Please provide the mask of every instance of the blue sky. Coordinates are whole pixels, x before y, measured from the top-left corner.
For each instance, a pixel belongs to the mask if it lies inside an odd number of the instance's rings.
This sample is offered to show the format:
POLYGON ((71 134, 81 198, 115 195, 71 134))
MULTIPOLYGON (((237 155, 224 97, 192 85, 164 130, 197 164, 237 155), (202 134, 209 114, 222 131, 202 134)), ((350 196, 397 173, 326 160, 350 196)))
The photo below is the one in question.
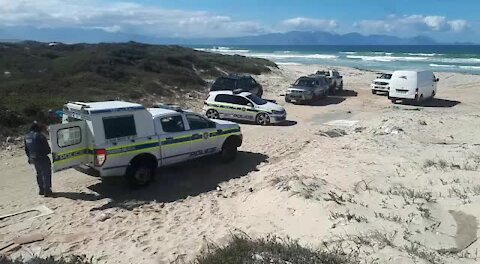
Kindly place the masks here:
POLYGON ((430 36, 442 42, 467 41, 480 43, 479 18, 476 10, 480 10, 480 1, 476 0, 341 0, 334 1, 310 0, 295 1, 289 0, 138 0, 24 0, 20 1, 0 0, 0 29, 20 27, 42 29, 59 29, 72 28, 86 30, 98 30, 110 33, 134 34, 152 37, 180 37, 185 38, 208 37, 224 37, 250 35, 297 30, 317 30, 341 33, 358 32, 364 34, 386 34, 406 37, 420 35, 430 36))

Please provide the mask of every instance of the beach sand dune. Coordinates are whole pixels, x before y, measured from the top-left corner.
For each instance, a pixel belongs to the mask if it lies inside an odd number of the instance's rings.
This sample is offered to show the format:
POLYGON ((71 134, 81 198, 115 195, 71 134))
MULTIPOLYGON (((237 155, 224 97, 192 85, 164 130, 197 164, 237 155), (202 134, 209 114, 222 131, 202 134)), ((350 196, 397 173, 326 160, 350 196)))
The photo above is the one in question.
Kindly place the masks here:
POLYGON ((437 98, 422 106, 394 105, 384 96, 370 94, 369 85, 376 73, 347 68, 338 68, 344 77, 345 91, 312 106, 285 104, 283 97, 287 86, 300 76, 314 72, 322 66, 285 65, 269 74, 257 77, 265 88, 265 97, 275 99, 286 107, 289 121, 283 125, 263 127, 243 123, 244 143, 236 160, 231 164, 221 164, 211 157, 158 171, 157 180, 148 188, 137 190, 128 189, 121 180, 99 180, 71 170, 55 174, 53 181, 56 198, 37 197, 33 170, 23 157, 3 155, 0 164, 0 212, 4 214, 44 205, 53 210, 53 214, 39 218, 21 217, 14 221, 0 220, 0 243, 6 243, 18 236, 34 233, 44 234, 45 240, 24 246, 11 256, 50 255, 87 254, 102 263, 166 263, 192 259, 210 243, 225 244, 232 232, 243 232, 254 237, 270 234, 297 239, 304 245, 322 248, 326 244, 340 243, 346 248, 360 248, 361 256, 368 262, 377 259, 379 263, 426 263, 431 262, 454 263, 478 263, 480 245, 477 236, 480 213, 480 104, 480 76, 451 73, 439 73, 440 82, 437 98), (336 120, 358 121, 350 126, 324 124, 336 120))

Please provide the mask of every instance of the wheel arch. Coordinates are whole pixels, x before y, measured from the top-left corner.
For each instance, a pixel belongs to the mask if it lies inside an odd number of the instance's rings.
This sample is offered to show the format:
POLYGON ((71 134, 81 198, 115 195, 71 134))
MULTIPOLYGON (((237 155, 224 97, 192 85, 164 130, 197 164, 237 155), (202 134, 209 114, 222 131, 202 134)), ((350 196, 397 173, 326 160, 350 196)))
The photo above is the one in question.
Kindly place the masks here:
POLYGON ((242 144, 242 137, 239 135, 229 135, 225 140, 222 145, 222 149, 226 144, 232 144, 236 147, 240 147, 242 144))
POLYGON ((145 161, 153 164, 157 169, 158 165, 158 161, 156 157, 151 153, 142 153, 137 155, 130 160, 129 165, 136 164, 140 162, 144 162, 145 161))

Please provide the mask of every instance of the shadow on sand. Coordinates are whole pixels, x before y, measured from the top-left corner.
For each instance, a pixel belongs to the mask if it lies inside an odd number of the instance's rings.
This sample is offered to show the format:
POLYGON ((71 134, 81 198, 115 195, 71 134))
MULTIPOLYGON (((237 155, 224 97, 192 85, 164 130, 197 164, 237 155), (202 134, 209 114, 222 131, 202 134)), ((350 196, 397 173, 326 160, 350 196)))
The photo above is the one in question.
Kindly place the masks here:
POLYGON ((91 211, 112 208, 119 208, 131 210, 143 204, 151 202, 171 202, 208 192, 216 189, 219 184, 228 180, 242 177, 253 171, 258 171, 257 166, 269 158, 263 154, 248 152, 239 152, 236 159, 232 163, 224 164, 219 162, 214 156, 202 158, 179 165, 161 169, 157 171, 156 179, 149 185, 143 188, 132 188, 126 185, 122 178, 114 178, 102 181, 87 188, 96 193, 73 193, 63 192, 55 193, 55 197, 61 197, 74 200, 95 201, 107 198, 112 200, 107 203, 97 208, 92 208, 91 211))
POLYGON ((401 104, 404 105, 413 105, 423 107, 442 108, 450 108, 462 103, 460 101, 444 99, 436 98, 424 101, 419 104, 412 100, 402 100, 401 104))
POLYGON ((358 92, 351 90, 344 89, 342 90, 336 91, 334 95, 329 95, 325 98, 316 100, 310 103, 302 103, 306 105, 316 106, 320 106, 335 105, 339 104, 343 102, 349 97, 356 97, 358 94, 358 92))

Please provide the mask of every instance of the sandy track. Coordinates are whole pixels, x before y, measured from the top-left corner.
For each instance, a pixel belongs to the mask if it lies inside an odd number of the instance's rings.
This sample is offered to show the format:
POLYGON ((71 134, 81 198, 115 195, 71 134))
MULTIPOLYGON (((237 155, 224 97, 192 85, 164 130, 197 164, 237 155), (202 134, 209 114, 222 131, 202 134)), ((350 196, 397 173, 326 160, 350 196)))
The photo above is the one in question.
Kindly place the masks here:
POLYGON ((47 236, 44 241, 31 244, 12 256, 36 253, 61 255, 68 254, 86 254, 105 263, 169 263, 175 260, 190 260, 210 242, 221 244, 226 242, 230 232, 241 231, 253 236, 271 233, 298 239, 305 244, 322 247, 324 241, 342 241, 345 248, 360 246, 363 257, 371 261, 378 258, 380 262, 407 263, 433 261, 449 263, 476 263, 476 253, 480 246, 477 240, 480 194, 480 104, 479 76, 445 73, 440 74, 438 99, 422 107, 392 104, 383 96, 370 95, 369 84, 374 77, 373 73, 340 67, 345 78, 345 92, 310 106, 286 104, 281 96, 287 85, 300 75, 315 72, 316 66, 284 66, 278 71, 258 78, 265 88, 266 96, 285 104, 290 122, 283 126, 260 127, 243 123, 244 143, 236 161, 231 164, 220 164, 213 157, 158 171, 157 180, 145 190, 130 190, 119 180, 103 182, 71 170, 54 175, 53 186, 58 198, 45 199, 37 197, 33 169, 27 165, 24 157, 3 157, 0 164, 1 213, 8 213, 44 204, 53 210, 55 214, 33 220, 24 220, 0 228, 0 241, 7 241, 20 234, 39 231, 47 236), (347 135, 332 138, 321 135, 332 128, 323 123, 337 119, 359 120, 357 125, 343 129, 347 135))

